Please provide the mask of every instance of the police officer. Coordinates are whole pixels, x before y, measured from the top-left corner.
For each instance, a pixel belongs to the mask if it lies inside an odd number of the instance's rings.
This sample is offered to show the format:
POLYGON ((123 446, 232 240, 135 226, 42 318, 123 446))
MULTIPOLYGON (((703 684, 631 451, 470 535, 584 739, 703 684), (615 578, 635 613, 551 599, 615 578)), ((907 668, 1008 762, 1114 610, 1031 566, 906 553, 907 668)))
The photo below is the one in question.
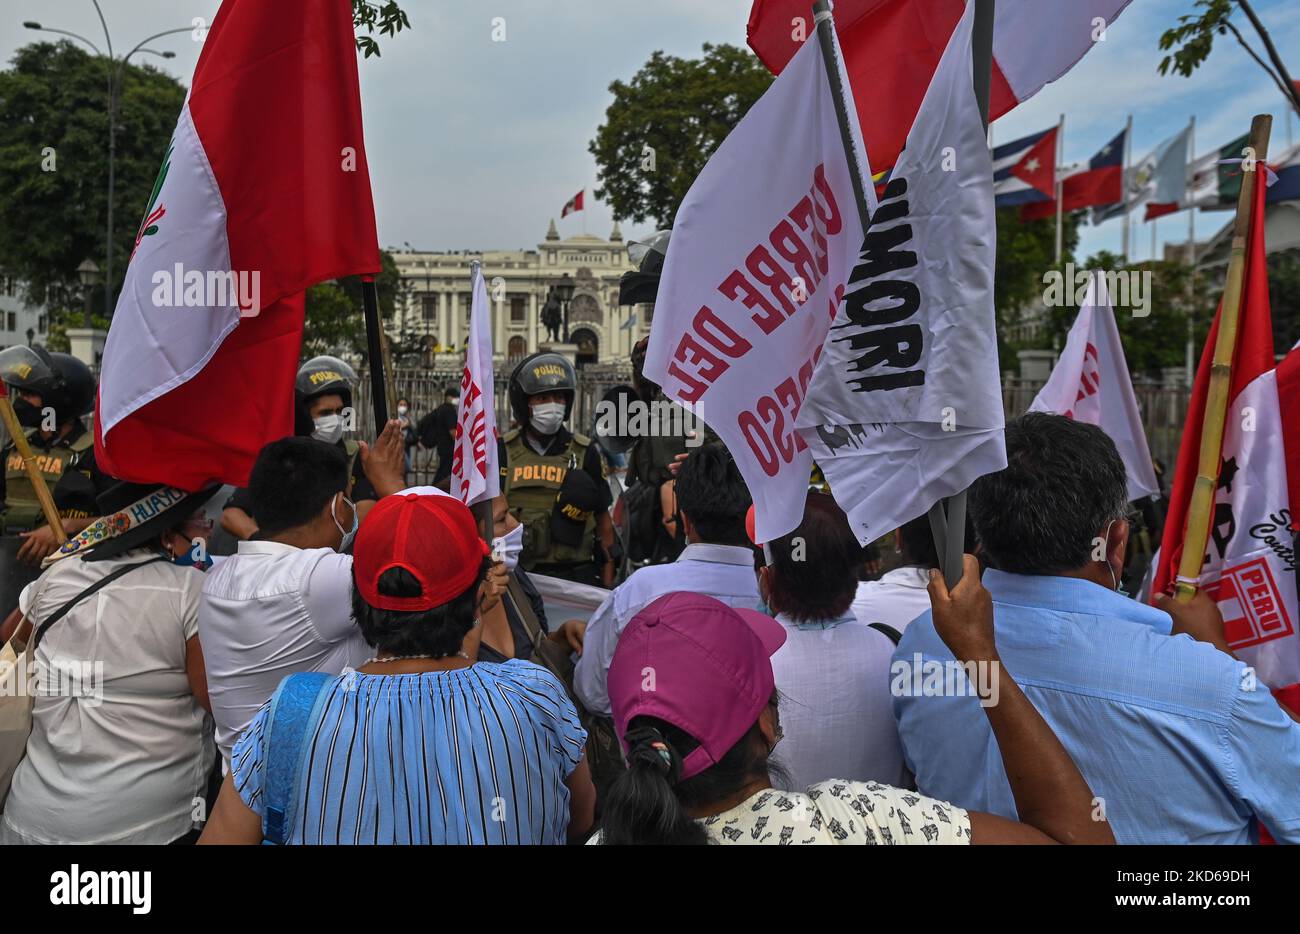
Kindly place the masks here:
MULTIPOLYGON (((94 466, 93 436, 80 417, 92 411, 96 381, 85 363, 66 353, 50 352, 40 345, 19 346, 0 351, 0 377, 8 386, 17 420, 23 426, 36 463, 52 495, 66 534, 72 535, 87 527, 96 515, 95 496, 111 482, 94 466)), ((0 491, 4 504, 3 524, 5 537, 17 535, 23 539, 16 556, 25 564, 36 565, 57 547, 54 532, 49 526, 22 457, 11 440, 3 449, 4 467, 0 491)))
MULTIPOLYGON (((326 355, 312 358, 300 367, 295 380, 295 435, 312 437, 340 447, 348 457, 352 481, 350 496, 354 503, 358 518, 363 518, 379 497, 365 475, 358 455, 361 447, 357 441, 342 438, 346 423, 352 418, 353 391, 359 379, 352 367, 338 358, 326 355)), ((258 530, 248 489, 242 488, 236 490, 226 502, 221 519, 222 528, 240 540, 247 540, 258 530)))
POLYGON ((615 572, 614 530, 609 511, 612 498, 598 449, 587 436, 565 430, 564 423, 571 416, 576 390, 576 375, 568 359, 557 353, 539 352, 523 359, 511 375, 508 388, 511 410, 519 426, 505 435, 502 485, 510 510, 524 526, 523 550, 518 563, 528 571, 589 584, 612 586, 615 572))

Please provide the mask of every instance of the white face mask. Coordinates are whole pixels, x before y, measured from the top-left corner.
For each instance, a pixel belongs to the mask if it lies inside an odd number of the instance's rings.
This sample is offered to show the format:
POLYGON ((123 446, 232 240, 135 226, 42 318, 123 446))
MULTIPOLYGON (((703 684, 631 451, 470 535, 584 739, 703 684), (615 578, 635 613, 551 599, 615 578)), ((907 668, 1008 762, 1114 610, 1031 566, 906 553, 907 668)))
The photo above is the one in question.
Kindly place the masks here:
POLYGON ((543 403, 531 408, 530 417, 530 423, 534 430, 545 437, 555 434, 563 424, 566 407, 564 403, 543 403))
POLYGON ((492 553, 494 560, 501 560, 509 571, 515 570, 523 547, 523 524, 516 526, 504 536, 495 537, 492 542, 492 553))
POLYGON ((341 414, 331 414, 318 417, 314 419, 314 429, 311 436, 316 439, 331 444, 335 444, 341 439, 343 432, 343 420, 341 414))
POLYGON ((399 415, 403 415, 407 414, 408 408, 406 405, 399 405, 397 410, 399 415))
POLYGON ((355 505, 344 495, 343 502, 348 504, 352 512, 352 524, 350 530, 345 531, 337 516, 336 511, 332 505, 331 516, 337 528, 342 535, 342 539, 338 548, 339 553, 345 553, 351 545, 357 533, 359 526, 359 518, 355 505))

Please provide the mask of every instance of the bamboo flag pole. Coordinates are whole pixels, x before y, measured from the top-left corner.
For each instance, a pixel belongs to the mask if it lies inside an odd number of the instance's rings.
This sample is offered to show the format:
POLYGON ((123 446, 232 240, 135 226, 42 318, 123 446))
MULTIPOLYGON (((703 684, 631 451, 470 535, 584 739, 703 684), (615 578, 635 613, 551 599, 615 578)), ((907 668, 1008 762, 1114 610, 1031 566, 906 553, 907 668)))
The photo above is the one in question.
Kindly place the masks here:
POLYGON ((1244 281, 1245 253, 1255 199, 1255 189, 1267 156, 1272 116, 1264 114, 1253 117, 1249 139, 1249 157, 1257 162, 1249 171, 1243 169, 1221 315, 1219 321, 1201 434, 1197 475, 1190 502, 1176 584, 1176 598, 1185 604, 1194 597, 1203 564, 1219 471, 1233 360, 1235 353, 1244 281))
POLYGON ((7 392, 0 383, 0 415, 17 451, 23 460, 24 466, 35 491, 43 512, 52 530, 56 544, 61 545, 67 541, 67 536, 43 474, 36 466, 34 456, 24 431, 18 420, 7 392))

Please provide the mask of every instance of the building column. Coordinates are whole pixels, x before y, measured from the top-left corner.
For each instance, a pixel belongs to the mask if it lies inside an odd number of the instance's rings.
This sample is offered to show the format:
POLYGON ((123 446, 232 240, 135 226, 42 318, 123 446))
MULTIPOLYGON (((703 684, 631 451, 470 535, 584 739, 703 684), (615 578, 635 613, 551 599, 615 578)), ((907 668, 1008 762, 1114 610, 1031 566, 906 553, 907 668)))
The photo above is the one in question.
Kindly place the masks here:
POLYGON ((530 291, 528 298, 527 349, 528 353, 536 352, 538 345, 538 296, 536 291, 530 291))
POLYGON ((445 347, 448 343, 448 337, 446 307, 446 291, 439 290, 437 297, 437 327, 438 343, 445 347))

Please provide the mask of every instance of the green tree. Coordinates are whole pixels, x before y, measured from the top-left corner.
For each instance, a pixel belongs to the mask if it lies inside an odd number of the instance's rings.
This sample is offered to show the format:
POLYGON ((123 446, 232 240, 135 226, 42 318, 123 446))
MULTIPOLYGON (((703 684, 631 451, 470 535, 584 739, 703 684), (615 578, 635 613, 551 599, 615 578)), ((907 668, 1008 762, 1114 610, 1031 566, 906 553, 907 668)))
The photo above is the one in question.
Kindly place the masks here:
MULTIPOLYGON (((23 282, 30 302, 79 312, 83 293, 75 268, 89 256, 103 267, 107 185, 107 61, 66 42, 31 44, 17 51, 9 70, 0 72, 0 268, 23 282)), ((114 207, 114 290, 120 286, 140 218, 184 100, 185 90, 175 79, 149 66, 128 65, 123 72, 119 106, 114 207)), ((102 285, 91 307, 103 308, 102 285)))
MULTIPOLYGON (((1055 268, 1055 218, 1027 221, 1020 220, 1020 207, 1003 209, 996 211, 997 239, 994 290, 1001 370, 1017 370, 1019 350, 1043 346, 1042 340, 1032 342, 1015 339, 1014 335, 1023 315, 1036 312, 1041 305, 1045 273, 1055 268)), ((1063 263, 1071 260, 1078 241, 1079 216, 1068 214, 1063 219, 1063 263)))
POLYGON ((594 193, 612 206, 615 216, 641 223, 650 218, 660 227, 670 227, 680 202, 710 156, 774 79, 753 54, 735 46, 705 44, 700 59, 684 59, 657 51, 629 82, 615 81, 608 87, 614 99, 588 148, 597 161, 599 185, 594 193))
MULTIPOLYGON (((367 341, 361 280, 359 275, 320 283, 307 290, 306 297, 302 356, 306 358, 322 354, 367 356, 367 341)), ((399 304, 404 301, 405 287, 393 257, 386 251, 381 254, 382 272, 375 278, 380 316, 385 321, 391 320, 399 304)))
POLYGON ((1160 38, 1159 49, 1172 53, 1163 57, 1158 67, 1162 76, 1172 70, 1188 78, 1209 56, 1216 36, 1231 33, 1239 44, 1269 76, 1287 100, 1288 105, 1300 112, 1300 91, 1295 85, 1265 26, 1248 0, 1195 0, 1193 13, 1179 16, 1179 25, 1166 30, 1160 38), (1263 45, 1268 62, 1251 46, 1230 17, 1236 8, 1240 8, 1263 45))
POLYGON ((1268 273, 1275 351, 1283 354, 1300 340, 1300 256, 1289 253, 1270 256, 1268 273))
POLYGON ((356 43, 358 50, 363 52, 364 57, 380 56, 379 44, 372 36, 377 30, 381 35, 392 36, 404 29, 410 29, 409 17, 401 8, 396 0, 384 0, 378 3, 367 0, 352 0, 354 28, 357 32, 356 43), (361 34, 361 29, 365 29, 365 35, 361 34))

